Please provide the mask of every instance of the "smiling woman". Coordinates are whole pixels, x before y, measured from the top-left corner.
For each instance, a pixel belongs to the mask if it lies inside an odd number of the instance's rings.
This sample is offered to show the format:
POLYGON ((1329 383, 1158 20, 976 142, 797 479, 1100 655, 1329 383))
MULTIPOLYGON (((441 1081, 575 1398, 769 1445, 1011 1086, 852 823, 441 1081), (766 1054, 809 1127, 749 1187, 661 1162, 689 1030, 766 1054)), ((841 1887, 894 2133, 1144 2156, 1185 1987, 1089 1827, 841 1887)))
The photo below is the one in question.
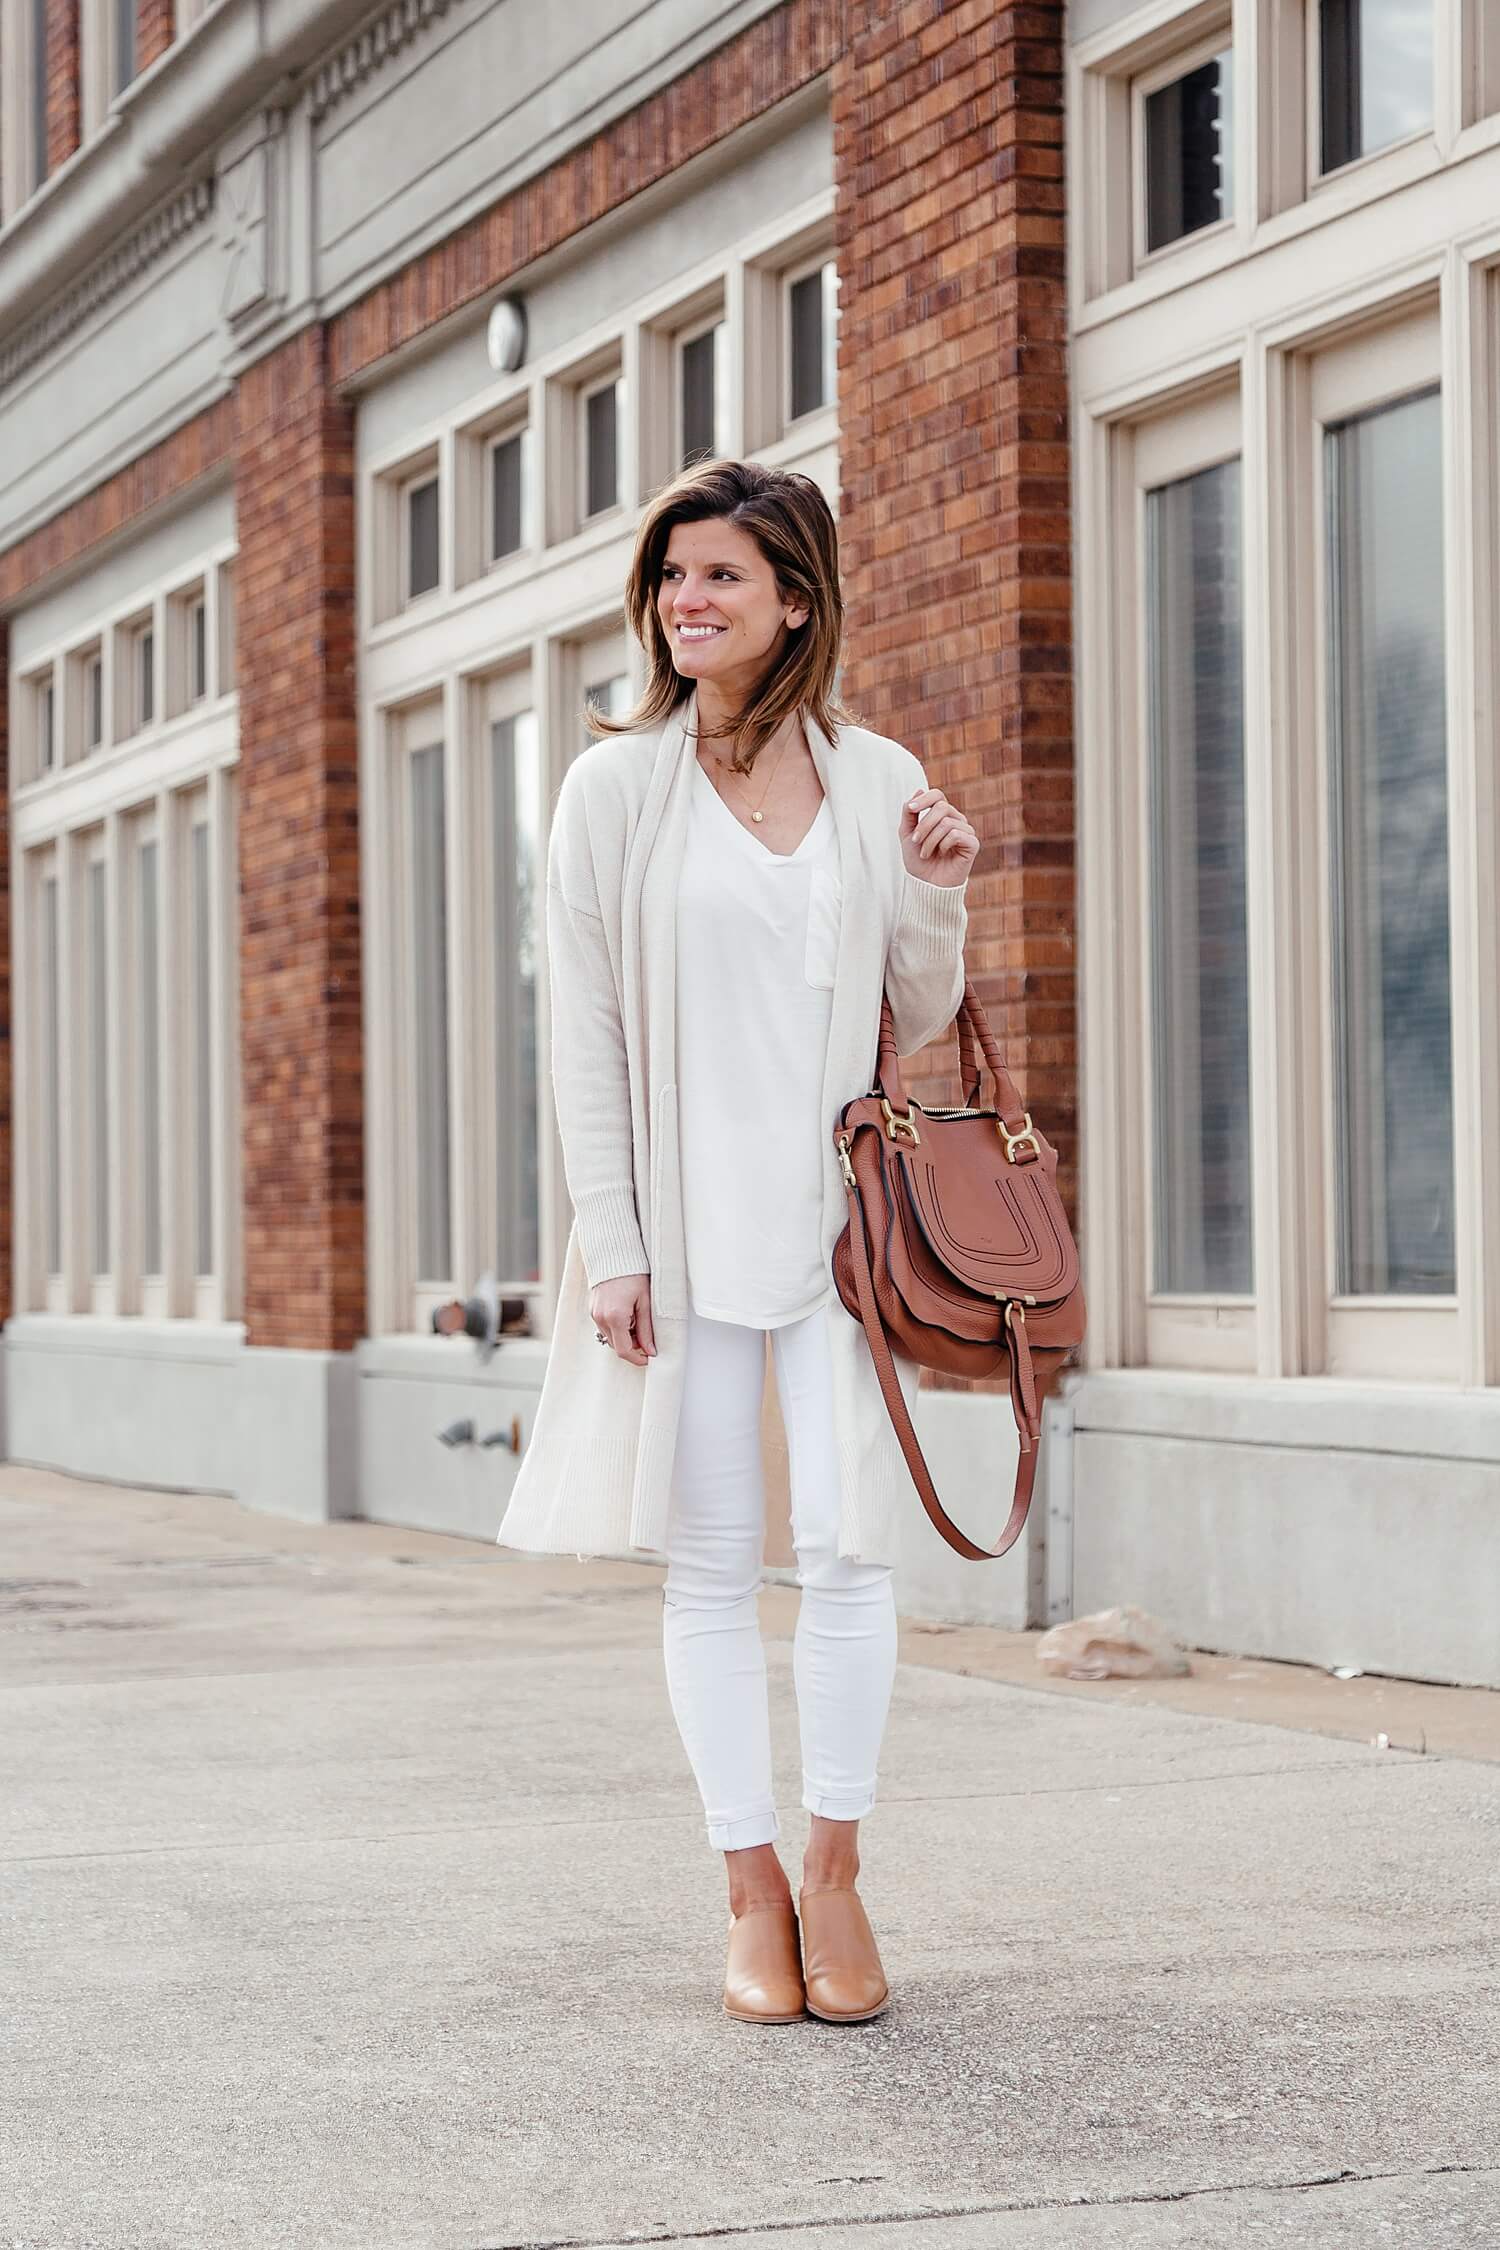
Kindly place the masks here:
POLYGON ((979 839, 907 750, 856 725, 833 695, 843 619, 833 514, 811 478, 753 463, 716 461, 686 471, 646 511, 626 586, 626 613, 649 661, 646 688, 633 712, 589 719, 602 741, 569 768, 554 811, 546 879, 557 1119, 576 1217, 542 1398, 499 1539, 528 1551, 664 1551, 663 1641, 669 1696, 703 1803, 710 1844, 725 1854, 732 1919, 723 2006, 744 2021, 863 2020, 886 2007, 887 1981, 857 1890, 859 1821, 870 1811, 896 1660, 891 1519, 910 1489, 864 1336, 832 1287, 831 1253, 848 1217, 831 1138, 842 1105, 869 1087, 883 991, 904 1053, 948 1028, 963 987, 964 885, 979 839), (765 1665, 756 1605, 767 1532, 762 1406, 769 1342, 787 1445, 792 1540, 802 1594, 794 1657, 809 1833, 798 1918, 778 1855, 765 1665))

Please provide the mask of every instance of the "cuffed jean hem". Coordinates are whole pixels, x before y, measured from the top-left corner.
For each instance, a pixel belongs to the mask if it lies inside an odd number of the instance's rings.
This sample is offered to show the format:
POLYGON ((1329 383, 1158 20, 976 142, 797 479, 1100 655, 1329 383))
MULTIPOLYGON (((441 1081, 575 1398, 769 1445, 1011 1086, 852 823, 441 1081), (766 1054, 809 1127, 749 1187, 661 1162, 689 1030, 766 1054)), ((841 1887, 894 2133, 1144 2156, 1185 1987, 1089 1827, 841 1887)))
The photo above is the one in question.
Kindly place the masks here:
POLYGON ((862 1819, 874 1808, 876 1792, 872 1789, 856 1793, 818 1792, 809 1787, 805 1790, 802 1800, 803 1809, 812 1814, 828 1819, 853 1821, 862 1819))
POLYGON ((752 1848, 775 1841, 780 1834, 779 1821, 775 1811, 771 1810, 731 1819, 707 1819, 708 1842, 711 1848, 720 1851, 752 1848))

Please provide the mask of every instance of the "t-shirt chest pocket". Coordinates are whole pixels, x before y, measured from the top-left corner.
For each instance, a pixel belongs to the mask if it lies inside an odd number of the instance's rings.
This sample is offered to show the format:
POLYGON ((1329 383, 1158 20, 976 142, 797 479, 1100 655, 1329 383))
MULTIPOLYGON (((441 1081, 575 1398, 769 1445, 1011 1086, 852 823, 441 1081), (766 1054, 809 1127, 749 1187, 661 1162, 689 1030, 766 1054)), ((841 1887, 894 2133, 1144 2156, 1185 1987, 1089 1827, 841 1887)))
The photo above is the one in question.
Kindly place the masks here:
POLYGON ((811 870, 804 958, 804 979, 811 988, 828 989, 834 985, 843 886, 835 867, 818 864, 811 870))

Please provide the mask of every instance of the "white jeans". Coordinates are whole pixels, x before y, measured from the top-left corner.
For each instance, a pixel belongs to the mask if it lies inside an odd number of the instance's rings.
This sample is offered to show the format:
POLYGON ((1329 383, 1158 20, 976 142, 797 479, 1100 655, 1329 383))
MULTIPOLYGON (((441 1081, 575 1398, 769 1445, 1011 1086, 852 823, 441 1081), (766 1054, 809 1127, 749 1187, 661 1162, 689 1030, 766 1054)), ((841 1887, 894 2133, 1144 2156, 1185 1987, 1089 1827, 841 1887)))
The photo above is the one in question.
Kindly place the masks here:
MULTIPOLYGON (((765 1527, 760 1438, 765 1332, 757 1327, 700 1318, 689 1307, 686 1366, 667 1538, 668 1567, 664 1589, 664 1653, 670 1701, 703 1800, 710 1846, 720 1851, 769 1843, 780 1833, 774 1804, 766 1666, 758 1619, 765 1527)), ((833 1819, 858 1820, 875 1802, 877 1762, 894 1680, 897 1634, 891 1569, 837 1557, 839 1485, 825 1307, 771 1331, 776 1383, 788 1443, 792 1529, 801 1595, 793 1662, 802 1748, 804 1809, 833 1819)))

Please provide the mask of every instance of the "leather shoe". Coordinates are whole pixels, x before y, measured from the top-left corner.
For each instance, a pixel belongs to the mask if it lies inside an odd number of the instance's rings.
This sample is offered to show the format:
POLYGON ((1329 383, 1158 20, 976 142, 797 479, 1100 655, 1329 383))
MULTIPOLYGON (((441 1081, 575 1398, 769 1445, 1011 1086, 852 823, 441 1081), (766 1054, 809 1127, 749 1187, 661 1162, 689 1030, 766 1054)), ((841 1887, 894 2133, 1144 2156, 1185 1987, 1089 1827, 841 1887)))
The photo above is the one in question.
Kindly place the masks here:
POLYGON ((790 1898, 785 1903, 767 1902, 731 1919, 723 2001, 725 2013, 740 2020, 770 2023, 796 2021, 804 2015, 804 1993, 796 1916, 790 1898))
POLYGON ((879 2014, 889 2003, 889 1989, 869 1920, 856 1890, 846 1887, 800 1891, 800 1901, 806 2004, 812 2014, 828 2021, 862 2021, 879 2014))

